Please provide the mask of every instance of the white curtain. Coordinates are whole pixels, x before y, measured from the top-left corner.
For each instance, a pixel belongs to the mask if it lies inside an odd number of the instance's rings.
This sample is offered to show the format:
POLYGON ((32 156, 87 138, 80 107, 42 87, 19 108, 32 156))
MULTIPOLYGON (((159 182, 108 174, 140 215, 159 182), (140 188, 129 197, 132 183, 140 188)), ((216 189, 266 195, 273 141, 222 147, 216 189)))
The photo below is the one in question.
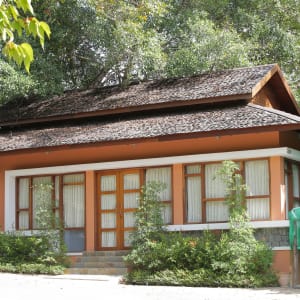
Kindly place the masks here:
POLYGON ((116 247, 116 240, 117 242, 116 236, 116 232, 102 232, 101 237, 102 243, 101 241, 102 247, 116 247))
POLYGON ((218 170, 223 166, 220 164, 207 164, 205 167, 205 192, 206 198, 224 198, 225 196, 226 187, 225 184, 221 178, 217 174, 218 170))
POLYGON ((66 228, 79 228, 84 227, 85 221, 85 197, 84 178, 84 174, 73 174, 71 175, 67 175, 63 176, 63 184, 64 182, 63 191, 64 215, 64 222, 66 228))
MULTIPOLYGON (((245 180, 247 187, 247 196, 258 196, 269 195, 269 166, 267 160, 259 160, 255 161, 249 161, 245 162, 245 180)), ((249 215, 252 220, 269 219, 270 215, 270 201, 269 196, 265 198, 249 199, 247 201, 247 210, 249 215)))
POLYGON ((116 209, 116 194, 102 194, 101 197, 101 209, 103 210, 107 210, 116 209))
POLYGON ((255 199, 251 198, 252 199, 247 199, 247 211, 249 216, 251 220, 258 220, 269 219, 270 215, 270 213, 269 198, 259 198, 255 199))
POLYGON ((210 201, 206 202, 206 221, 209 222, 219 222, 228 221, 229 217, 229 212, 228 207, 224 201, 210 201))
POLYGON ((158 182, 162 183, 166 185, 166 189, 160 193, 160 199, 163 201, 171 200, 172 189, 171 180, 171 168, 169 167, 166 167, 162 168, 150 168, 146 170, 146 183, 154 181, 154 182, 158 182))
MULTIPOLYGON (((166 185, 166 189, 161 192, 159 196, 161 201, 168 201, 172 200, 172 194, 171 173, 171 168, 169 167, 164 167, 160 168, 150 168, 146 170, 146 183, 149 182, 158 182, 162 183, 166 185)), ((163 219, 165 224, 170 224, 172 221, 172 208, 171 204, 166 204, 162 212, 163 219)))
POLYGON ((116 224, 117 220, 116 217, 116 213, 102 213, 101 216, 101 227, 105 229, 111 228, 109 229, 116 228, 116 224))
POLYGON ((249 161, 245 162, 245 181, 247 185, 248 189, 247 190, 247 196, 268 195, 269 193, 269 172, 268 161, 266 160, 258 160, 256 161, 249 161))
POLYGON ((101 191, 104 192, 112 191, 116 191, 116 176, 114 175, 108 175, 104 176, 101 176, 101 191))
POLYGON ((187 195, 187 199, 186 203, 187 207, 187 222, 201 222, 202 220, 201 189, 201 177, 199 176, 194 176, 192 177, 187 177, 186 179, 187 195))
POLYGON ((43 177, 34 177, 32 182, 33 186, 32 200, 33 202, 33 228, 35 229, 39 227, 38 221, 39 217, 39 211, 51 208, 52 194, 52 180, 50 176, 47 176, 43 177))
POLYGON ((124 182, 123 185, 124 190, 127 190, 140 189, 140 178, 139 174, 125 174, 123 177, 124 182))
POLYGON ((19 209, 28 209, 27 211, 20 211, 18 214, 19 229, 23 230, 29 228, 29 183, 30 183, 29 178, 20 178, 19 181, 19 187, 18 192, 19 190, 19 196, 18 203, 19 209))
POLYGON ((138 208, 139 204, 139 196, 141 195, 137 192, 134 192, 130 193, 124 193, 124 208, 127 209, 134 208, 138 208))
POLYGON ((124 215, 124 227, 127 228, 134 227, 135 225, 135 213, 133 212, 125 212, 124 215))
POLYGON ((186 174, 200 174, 201 172, 201 165, 197 165, 199 164, 195 165, 190 165, 186 166, 186 174))

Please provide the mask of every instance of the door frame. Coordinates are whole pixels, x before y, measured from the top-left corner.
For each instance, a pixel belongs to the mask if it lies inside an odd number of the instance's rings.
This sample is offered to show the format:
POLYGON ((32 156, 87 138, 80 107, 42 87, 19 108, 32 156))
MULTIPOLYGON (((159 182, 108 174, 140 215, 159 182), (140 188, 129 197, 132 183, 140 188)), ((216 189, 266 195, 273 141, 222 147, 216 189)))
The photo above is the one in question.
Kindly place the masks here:
POLYGON ((130 191, 135 192, 141 192, 141 188, 144 183, 144 168, 130 168, 128 169, 122 169, 99 171, 96 172, 96 208, 95 212, 96 216, 96 231, 95 229, 96 237, 96 250, 100 251, 111 250, 122 250, 131 248, 125 246, 124 235, 126 231, 132 231, 135 227, 124 227, 124 214, 127 212, 132 212, 137 209, 131 208, 124 208, 124 199, 123 197, 126 191, 124 188, 124 175, 134 173, 139 175, 139 188, 130 190, 130 191), (116 228, 108 228, 103 230, 101 226, 101 195, 103 194, 100 188, 100 180, 101 176, 105 176, 108 175, 116 175, 116 188, 115 192, 116 198, 116 209, 106 210, 109 214, 109 210, 110 211, 116 214, 116 228), (116 247, 102 247, 101 242, 101 236, 102 232, 110 232, 112 231, 116 232, 116 247))

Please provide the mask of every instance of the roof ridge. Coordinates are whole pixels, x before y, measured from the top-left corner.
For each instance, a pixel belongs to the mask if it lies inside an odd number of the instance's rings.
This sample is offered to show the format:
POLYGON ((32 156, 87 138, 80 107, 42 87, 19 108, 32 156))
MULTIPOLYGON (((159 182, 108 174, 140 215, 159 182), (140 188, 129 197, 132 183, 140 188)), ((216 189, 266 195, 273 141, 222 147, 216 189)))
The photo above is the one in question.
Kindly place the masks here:
POLYGON ((248 103, 248 106, 262 110, 274 113, 283 117, 286 117, 294 121, 300 122, 300 116, 299 116, 289 113, 273 108, 263 106, 251 103, 248 103))

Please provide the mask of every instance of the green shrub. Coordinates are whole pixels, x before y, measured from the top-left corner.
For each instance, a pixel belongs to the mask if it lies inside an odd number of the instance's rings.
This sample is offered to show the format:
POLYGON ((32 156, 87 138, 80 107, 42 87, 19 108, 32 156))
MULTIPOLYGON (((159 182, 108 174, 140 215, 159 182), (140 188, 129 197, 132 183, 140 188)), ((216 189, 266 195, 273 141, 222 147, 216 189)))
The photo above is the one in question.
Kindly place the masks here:
POLYGON ((154 215, 157 220, 162 220, 157 214, 161 211, 160 203, 157 199, 159 188, 151 185, 151 198, 147 192, 147 186, 142 193, 142 206, 137 215, 137 230, 134 235, 132 252, 124 258, 129 266, 130 271, 124 278, 124 283, 141 284, 166 285, 201 286, 226 287, 251 287, 274 286, 279 285, 275 272, 271 269, 272 261, 272 250, 263 243, 255 240, 253 229, 248 225, 249 220, 244 205, 244 192, 246 188, 242 183, 242 179, 237 172, 237 166, 231 162, 225 162, 220 172, 227 186, 226 201, 230 209, 230 230, 221 234, 219 239, 210 232, 204 232, 201 237, 194 237, 184 236, 180 233, 173 233, 165 231, 159 222, 159 226, 154 225, 154 215))

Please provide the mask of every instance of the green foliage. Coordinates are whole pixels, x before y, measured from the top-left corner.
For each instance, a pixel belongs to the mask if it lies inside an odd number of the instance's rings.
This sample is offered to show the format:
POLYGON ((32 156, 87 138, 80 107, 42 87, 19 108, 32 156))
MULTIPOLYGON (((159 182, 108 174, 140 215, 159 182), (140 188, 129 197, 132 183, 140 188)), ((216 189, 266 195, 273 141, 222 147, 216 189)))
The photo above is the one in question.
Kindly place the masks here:
POLYGON ((4 44, 2 51, 4 55, 13 60, 19 65, 23 64, 27 72, 29 72, 30 65, 33 60, 33 51, 31 45, 27 43, 18 44, 14 42, 16 32, 19 38, 24 35, 33 36, 34 38, 38 38, 41 46, 44 47, 45 34, 49 38, 51 33, 50 28, 47 23, 40 21, 34 16, 34 12, 31 4, 31 0, 9 0, 0 2, 0 31, 1 39, 4 44), (24 14, 29 14, 28 16, 24 16, 24 14))
MULTIPOLYGON (((155 235, 151 229, 151 238, 136 238, 137 243, 134 243, 131 253, 125 258, 131 271, 124 277, 125 283, 140 284, 168 285, 204 286, 227 287, 257 287, 278 285, 276 274, 271 268, 272 264, 272 250, 263 243, 256 240, 253 234, 253 230, 248 223, 249 219, 245 207, 245 192, 246 188, 239 173, 238 165, 230 161, 225 161, 217 176, 221 176, 226 184, 226 201, 230 208, 230 231, 222 233, 219 239, 210 232, 204 232, 201 237, 194 237, 184 236, 180 233, 171 233, 158 229, 155 235)), ((152 209, 151 205, 148 209, 152 209)), ((145 231, 137 231, 142 233, 145 231)))

